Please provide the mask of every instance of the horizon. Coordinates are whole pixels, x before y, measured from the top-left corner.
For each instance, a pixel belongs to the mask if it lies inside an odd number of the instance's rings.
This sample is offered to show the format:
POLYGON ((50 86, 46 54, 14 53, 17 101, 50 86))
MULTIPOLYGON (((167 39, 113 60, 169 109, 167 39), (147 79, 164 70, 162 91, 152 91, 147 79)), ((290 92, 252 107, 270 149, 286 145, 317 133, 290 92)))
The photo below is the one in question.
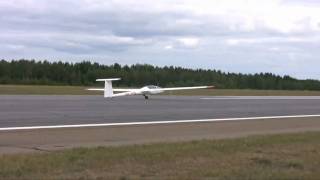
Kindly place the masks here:
POLYGON ((305 79, 297 78, 289 75, 283 74, 285 75, 281 75, 270 72, 264 72, 252 73, 248 73, 234 72, 224 71, 220 69, 214 68, 209 69, 201 68, 191 68, 179 66, 171 65, 164 65, 162 66, 149 64, 147 63, 139 63, 127 64, 123 64, 116 62, 108 64, 105 64, 94 61, 87 60, 83 60, 75 62, 64 61, 60 60, 56 61, 40 60, 32 59, 25 59, 21 58, 23 59, 14 59, 10 60, 2 59, 0 61, 4 61, 8 62, 24 60, 27 61, 44 62, 46 61, 50 63, 58 63, 58 62, 74 64, 86 62, 90 62, 91 64, 96 63, 103 66, 112 66, 116 64, 120 65, 121 67, 128 66, 130 67, 136 65, 147 65, 152 66, 156 68, 163 68, 167 67, 180 68, 188 70, 197 70, 214 71, 218 72, 219 71, 224 74, 228 74, 245 75, 253 75, 266 74, 270 74, 273 76, 279 76, 282 78, 286 76, 298 80, 312 80, 319 81, 320 83, 320 80, 316 79, 307 78, 305 79))

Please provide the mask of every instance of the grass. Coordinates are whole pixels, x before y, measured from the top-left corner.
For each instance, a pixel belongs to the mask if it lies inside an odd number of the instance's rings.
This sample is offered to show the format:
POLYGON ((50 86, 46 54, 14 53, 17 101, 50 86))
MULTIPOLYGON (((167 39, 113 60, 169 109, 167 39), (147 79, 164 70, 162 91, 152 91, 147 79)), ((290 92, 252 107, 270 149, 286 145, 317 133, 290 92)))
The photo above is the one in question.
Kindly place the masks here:
POLYGON ((137 145, 114 147, 78 148, 59 152, 27 154, 5 155, 0 156, 0 179, 104 179, 214 179, 253 179, 257 180, 268 179, 314 179, 320 176, 320 132, 259 136, 252 136, 244 138, 217 140, 205 140, 188 142, 172 143, 161 143, 145 145, 137 145))
POLYGON ((102 94, 101 92, 93 91, 88 91, 85 89, 89 87, 77 86, 57 86, 37 85, 0 85, 0 94, 5 95, 17 95, 21 94, 26 95, 91 95, 102 94))
MULTIPOLYGON (((320 91, 306 91, 284 90, 261 90, 239 89, 201 89, 197 90, 173 91, 162 93, 165 95, 194 95, 215 96, 320 96, 320 91)), ((84 90, 89 87, 77 86, 56 86, 34 85, 0 85, 0 94, 5 95, 14 95, 18 94, 31 95, 96 95, 100 94, 101 96, 102 92, 90 91, 84 90)))

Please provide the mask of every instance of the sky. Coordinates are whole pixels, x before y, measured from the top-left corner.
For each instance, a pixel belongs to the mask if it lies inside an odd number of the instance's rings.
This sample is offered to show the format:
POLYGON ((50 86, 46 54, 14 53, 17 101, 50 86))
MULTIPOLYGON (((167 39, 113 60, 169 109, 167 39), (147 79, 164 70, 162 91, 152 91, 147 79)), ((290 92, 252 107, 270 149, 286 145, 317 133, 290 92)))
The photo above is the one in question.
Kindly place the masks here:
POLYGON ((116 62, 122 64, 129 64, 144 63, 161 66, 170 65, 190 68, 219 69, 226 72, 249 73, 269 72, 281 75, 289 75, 301 79, 320 79, 320 0, 173 0, 60 0, 0 0, 0 58, 8 60, 24 58, 40 60, 78 62, 84 60, 89 60, 105 64, 112 64, 116 62))

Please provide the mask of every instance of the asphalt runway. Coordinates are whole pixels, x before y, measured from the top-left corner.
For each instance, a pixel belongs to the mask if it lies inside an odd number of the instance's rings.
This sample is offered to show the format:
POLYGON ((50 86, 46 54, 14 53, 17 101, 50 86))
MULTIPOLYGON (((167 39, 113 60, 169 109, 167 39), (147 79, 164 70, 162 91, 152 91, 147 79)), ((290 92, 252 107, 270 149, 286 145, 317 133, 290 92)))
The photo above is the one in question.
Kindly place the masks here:
POLYGON ((146 102, 142 96, 125 97, 110 99, 105 99, 100 96, 18 96, 12 95, 8 96, 2 95, 0 99, 0 154, 15 153, 44 152, 76 147, 86 147, 107 146, 161 142, 168 142, 185 141, 205 139, 230 138, 261 134, 287 133, 294 132, 320 131, 320 97, 288 97, 284 96, 270 97, 239 97, 235 96, 231 97, 169 96, 153 96, 146 102), (48 129, 31 129, 17 130, 16 127, 62 125, 79 125, 97 123, 120 123, 165 121, 210 119, 223 118, 235 118, 281 116, 289 116, 295 117, 283 118, 254 118, 250 120, 220 121, 179 123, 173 124, 156 124, 84 127, 48 129), (294 115, 315 115, 299 117, 294 115), (4 130, 10 127, 14 128, 15 130, 4 130))
POLYGON ((276 97, 239 97, 235 96, 229 97, 211 97, 189 96, 153 96, 147 101, 141 96, 133 96, 110 99, 105 99, 100 96, 42 96, 2 95, 0 98, 0 128, 9 127, 34 126, 54 125, 104 123, 142 122, 151 121, 166 121, 217 118, 234 118, 264 116, 303 115, 320 114, 320 97, 286 97, 282 96, 276 97))

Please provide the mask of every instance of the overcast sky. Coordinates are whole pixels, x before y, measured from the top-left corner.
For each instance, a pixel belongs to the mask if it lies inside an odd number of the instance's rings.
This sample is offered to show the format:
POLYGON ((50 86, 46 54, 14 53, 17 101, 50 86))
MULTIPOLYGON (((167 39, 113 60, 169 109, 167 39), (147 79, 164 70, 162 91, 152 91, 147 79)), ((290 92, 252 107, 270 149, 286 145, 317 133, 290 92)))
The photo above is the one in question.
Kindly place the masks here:
POLYGON ((299 78, 307 78, 320 79, 320 0, 314 0, 206 0, 66 0, 0 0, 0 49, 1 57, 8 60, 20 58, 47 59, 51 61, 60 60, 76 62, 85 59, 107 64, 116 62, 123 64, 145 63, 162 66, 171 65, 193 68, 220 69, 224 71, 245 73, 270 72, 282 75, 287 74, 299 78))

